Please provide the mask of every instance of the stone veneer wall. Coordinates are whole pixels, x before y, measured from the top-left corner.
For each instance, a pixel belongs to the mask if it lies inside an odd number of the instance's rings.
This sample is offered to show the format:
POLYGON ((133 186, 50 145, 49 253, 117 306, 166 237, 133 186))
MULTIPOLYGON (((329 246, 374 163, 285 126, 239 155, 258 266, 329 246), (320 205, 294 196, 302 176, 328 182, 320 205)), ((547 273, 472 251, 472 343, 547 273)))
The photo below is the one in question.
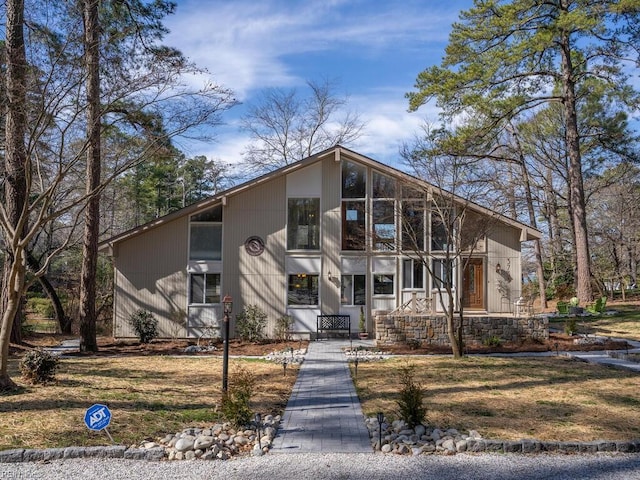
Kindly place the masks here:
MULTIPOLYGON (((379 314, 374 317, 376 343, 380 345, 398 343, 412 342, 429 343, 437 345, 450 345, 446 327, 446 317, 440 316, 405 315, 397 314, 391 315, 379 314)), ((501 317, 479 316, 465 316, 463 323, 463 340, 466 345, 481 344, 484 340, 495 336, 506 342, 516 342, 531 338, 532 339, 545 340, 549 339, 548 318, 544 317, 501 317)))

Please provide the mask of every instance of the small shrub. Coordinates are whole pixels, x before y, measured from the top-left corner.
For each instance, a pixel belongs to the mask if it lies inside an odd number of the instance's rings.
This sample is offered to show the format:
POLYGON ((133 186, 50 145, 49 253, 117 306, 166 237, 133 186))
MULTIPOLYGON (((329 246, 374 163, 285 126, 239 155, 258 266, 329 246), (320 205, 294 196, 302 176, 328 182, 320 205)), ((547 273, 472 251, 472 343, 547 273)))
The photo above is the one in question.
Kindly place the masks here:
POLYGON ((291 334, 290 332, 294 322, 293 318, 289 315, 284 315, 276 320, 274 335, 276 340, 281 341, 287 341, 291 339, 291 334))
POLYGON ((139 310, 129 317, 129 322, 139 338, 141 343, 148 343, 159 335, 157 330, 158 322, 152 313, 145 310, 139 310))
POLYGON ((25 380, 33 384, 44 384, 50 381, 54 380, 55 372, 58 366, 59 362, 58 358, 43 350, 39 349, 28 351, 22 358, 19 365, 22 376, 25 380))
POLYGON ((253 413, 250 407, 250 402, 255 386, 256 380, 254 374, 244 367, 237 365, 229 376, 230 379, 227 392, 223 395, 221 409, 222 414, 226 419, 237 427, 246 426, 252 421, 253 413))
POLYGON ((575 333, 577 332, 577 320, 575 316, 571 317, 569 317, 565 320, 564 329, 565 334, 571 336, 575 333))
POLYGON ((502 342, 501 338, 495 335, 486 338, 483 340, 483 344, 488 347, 496 347, 501 346, 502 342))
POLYGON ((44 318, 53 318, 54 314, 54 310, 51 301, 47 298, 36 297, 32 297, 27 300, 26 309, 28 311, 33 312, 38 316, 44 318))
POLYGON ((35 332, 35 326, 23 320, 20 325, 21 327, 21 335, 25 337, 30 336, 35 332))
POLYGON ((240 339, 251 342, 260 341, 264 339, 264 330, 266 326, 267 316, 265 312, 256 305, 246 305, 242 312, 236 316, 236 333, 240 339))
POLYGON ((424 402, 423 392, 419 385, 415 382, 415 365, 407 365, 400 368, 400 382, 402 387, 399 393, 399 398, 396 402, 399 408, 400 417, 412 428, 422 423, 426 414, 426 409, 424 402))

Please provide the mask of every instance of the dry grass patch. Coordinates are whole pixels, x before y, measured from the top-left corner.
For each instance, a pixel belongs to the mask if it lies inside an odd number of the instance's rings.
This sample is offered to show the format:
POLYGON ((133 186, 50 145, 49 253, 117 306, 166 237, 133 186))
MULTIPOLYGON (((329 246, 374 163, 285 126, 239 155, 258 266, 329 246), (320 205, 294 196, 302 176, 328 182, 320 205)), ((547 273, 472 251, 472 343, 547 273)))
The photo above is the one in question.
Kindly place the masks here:
POLYGON ((589 441, 598 439, 627 440, 640 438, 640 418, 637 414, 640 404, 640 378, 638 374, 575 361, 562 357, 524 358, 467 357, 459 361, 441 357, 406 357, 359 365, 356 385, 366 416, 382 411, 391 418, 397 418, 398 369, 407 362, 416 365, 416 379, 424 387, 428 424, 440 428, 456 428, 462 431, 477 430, 483 437, 510 440, 533 438, 541 440, 589 441))
MULTIPOLYGON (((89 431, 83 421, 85 410, 94 403, 105 403, 112 411, 112 421, 108 429, 115 441, 127 445, 178 431, 189 426, 206 426, 218 420, 217 408, 220 400, 222 362, 220 357, 184 357, 146 356, 142 357, 122 357, 66 358, 61 360, 55 383, 45 386, 32 386, 22 383, 23 389, 17 393, 0 395, 0 450, 12 448, 46 448, 55 447, 101 445, 110 443, 105 433, 89 431)), ((281 366, 260 360, 230 359, 230 384, 235 366, 244 366, 256 376, 257 381, 252 409, 263 414, 283 412, 297 373, 297 367, 289 366, 286 378, 281 366)), ((12 371, 17 375, 16 360, 12 364, 12 371)))

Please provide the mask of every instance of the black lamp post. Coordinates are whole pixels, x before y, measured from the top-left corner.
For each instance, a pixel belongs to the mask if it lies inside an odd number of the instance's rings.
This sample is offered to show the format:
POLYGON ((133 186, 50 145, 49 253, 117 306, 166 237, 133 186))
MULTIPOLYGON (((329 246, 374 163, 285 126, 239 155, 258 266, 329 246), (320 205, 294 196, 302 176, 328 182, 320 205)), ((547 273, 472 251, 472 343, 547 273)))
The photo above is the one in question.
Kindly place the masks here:
POLYGON ((382 425, 384 422, 384 415, 382 412, 378 412, 377 415, 377 419, 379 426, 379 440, 378 447, 380 451, 382 447, 382 425))
POLYGON ((233 304, 231 295, 226 294, 222 301, 223 305, 224 319, 224 340, 223 361, 222 384, 222 389, 223 393, 227 393, 228 381, 228 369, 229 347, 229 332, 230 316, 233 304))

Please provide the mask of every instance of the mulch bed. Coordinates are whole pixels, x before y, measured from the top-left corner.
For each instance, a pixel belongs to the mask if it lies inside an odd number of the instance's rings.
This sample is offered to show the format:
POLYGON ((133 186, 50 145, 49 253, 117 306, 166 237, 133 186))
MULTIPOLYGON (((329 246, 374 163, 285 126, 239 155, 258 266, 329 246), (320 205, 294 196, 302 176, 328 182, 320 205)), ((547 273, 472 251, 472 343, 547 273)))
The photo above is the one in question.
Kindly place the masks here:
MULTIPOLYGON (((160 355, 194 355, 194 353, 185 353, 185 348, 196 343, 194 341, 184 340, 154 340, 147 344, 142 344, 136 340, 116 340, 110 337, 98 337, 98 343, 99 351, 95 353, 70 353, 65 355, 80 356, 100 356, 129 355, 133 356, 160 355)), ((279 342, 275 341, 253 342, 248 342, 232 339, 229 344, 229 355, 234 356, 263 356, 273 352, 306 347, 308 341, 291 341, 279 342)), ((26 338, 23 345, 11 345, 10 355, 15 356, 22 356, 27 350, 40 347, 58 345, 63 339, 74 338, 54 335, 43 335, 35 334, 26 338)), ((223 343, 219 341, 212 344, 213 349, 195 355, 223 355, 223 343)))
MULTIPOLYGON (((610 340, 600 344, 574 344, 575 338, 561 333, 550 333, 548 342, 529 340, 519 343, 505 343, 499 346, 489 347, 481 344, 465 346, 465 354, 490 353, 514 353, 527 352, 564 351, 625 350, 629 345, 624 341, 616 341, 610 340)), ((182 340, 155 340, 146 345, 134 340, 115 340, 109 337, 98 337, 99 352, 95 353, 73 353, 77 356, 152 355, 194 355, 194 353, 186 353, 185 348, 190 345, 194 345, 194 341, 182 340)), ((270 353, 293 349, 306 348, 308 341, 279 341, 249 342, 233 339, 229 343, 229 355, 234 356, 263 356, 270 353)), ((411 344, 381 345, 380 350, 398 355, 451 354, 451 347, 425 344, 418 346, 411 344)), ((22 356, 28 349, 57 344, 65 338, 51 335, 33 335, 26 339, 25 344, 20 346, 12 345, 11 356, 22 356)), ((218 342, 211 345, 215 348, 207 352, 197 353, 195 355, 223 355, 223 342, 218 342)))

